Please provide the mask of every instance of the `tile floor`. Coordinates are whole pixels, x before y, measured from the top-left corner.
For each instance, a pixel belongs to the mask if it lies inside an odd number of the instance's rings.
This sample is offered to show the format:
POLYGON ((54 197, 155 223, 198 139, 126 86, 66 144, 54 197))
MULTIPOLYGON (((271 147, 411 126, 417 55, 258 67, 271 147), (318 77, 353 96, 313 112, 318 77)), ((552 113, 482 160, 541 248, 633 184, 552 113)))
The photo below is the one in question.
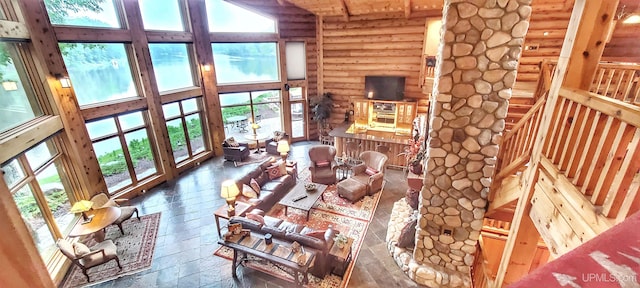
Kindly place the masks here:
MULTIPOLYGON (((218 246, 218 239, 213 214, 214 210, 226 203, 219 195, 219 188, 222 181, 244 173, 252 169, 252 165, 236 167, 230 162, 226 162, 220 157, 215 157, 184 173, 175 181, 157 186, 141 196, 131 200, 131 204, 138 207, 141 214, 162 213, 154 257, 151 269, 94 286, 97 287, 292 287, 290 283, 250 269, 238 268, 238 279, 231 277, 231 262, 213 255, 218 246)), ((389 170, 384 177, 388 181, 373 220, 370 225, 350 280, 348 287, 416 287, 415 283, 406 276, 395 263, 385 247, 386 229, 393 203, 404 196, 407 186, 401 171, 389 170)), ((307 148, 319 142, 300 142, 293 144, 290 159, 298 161, 300 168, 308 163, 307 148)))

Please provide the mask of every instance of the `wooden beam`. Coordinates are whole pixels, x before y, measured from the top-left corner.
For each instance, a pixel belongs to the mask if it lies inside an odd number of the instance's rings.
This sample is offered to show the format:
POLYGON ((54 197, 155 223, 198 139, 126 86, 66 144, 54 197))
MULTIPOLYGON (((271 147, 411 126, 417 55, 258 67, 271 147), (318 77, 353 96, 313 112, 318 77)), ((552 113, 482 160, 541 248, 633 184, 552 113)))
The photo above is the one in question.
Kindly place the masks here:
POLYGON ((15 133, 9 138, 5 138, 0 141, 0 163, 4 163, 14 157, 33 146, 48 138, 52 135, 62 130, 63 126, 60 116, 49 116, 38 118, 40 120, 31 123, 27 128, 15 133))
POLYGON ((317 16, 316 21, 316 33, 317 65, 317 89, 318 95, 322 95, 324 92, 324 70, 323 66, 324 58, 324 35, 323 24, 324 26, 323 16, 317 16))
POLYGON ((141 98, 136 98, 136 99, 114 103, 104 104, 97 106, 93 106, 86 108, 82 108, 82 114, 86 122, 87 121, 100 118, 119 113, 125 113, 142 110, 146 109, 148 106, 147 99, 141 98))
POLYGON ((181 100, 195 97, 203 95, 202 87, 190 87, 186 88, 162 92, 160 93, 161 97, 161 102, 164 104, 174 102, 181 100))
POLYGON ((215 155, 223 155, 222 144, 225 136, 223 122, 216 77, 213 53, 211 46, 211 37, 207 28, 208 24, 206 8, 204 1, 191 1, 187 1, 187 6, 193 29, 194 43, 194 47, 196 51, 196 58, 200 68, 200 86, 203 90, 203 98, 205 109, 205 118, 207 125, 206 141, 212 148, 215 155), (209 67, 208 71, 204 67, 209 67))
POLYGON ((243 92, 261 90, 278 90, 282 87, 280 82, 274 82, 272 83, 261 83, 251 84, 229 85, 222 85, 218 86, 218 93, 222 93, 243 92))
MULTIPOLYGON (((600 11, 600 6, 609 6, 612 0, 608 0, 603 3, 599 1, 576 0, 558 62, 536 138, 532 153, 531 168, 527 174, 523 174, 525 186, 517 206, 510 234, 499 267, 494 287, 500 287, 517 280, 529 272, 511 265, 515 263, 522 263, 527 259, 533 259, 533 253, 526 245, 522 245, 522 239, 529 237, 530 229, 536 229, 529 217, 531 207, 530 203, 538 177, 542 148, 548 135, 561 86, 565 79, 571 83, 582 83, 584 75, 583 67, 597 66, 600 57, 593 54, 603 49, 592 49, 591 56, 583 59, 581 47, 587 47, 590 39, 603 38, 606 29, 597 28, 594 35, 590 35, 591 31, 584 28, 594 26, 594 15, 595 11, 600 11), (574 61, 573 65, 569 65, 569 60, 574 61)), ((586 75, 590 84, 593 73, 586 75)))
POLYGON ((522 194, 522 188, 520 184, 520 177, 514 175, 503 179, 501 184, 493 199, 491 201, 488 209, 485 215, 486 217, 490 217, 492 212, 499 209, 511 204, 518 200, 518 199, 522 194))
POLYGON ((59 26, 53 27, 57 40, 61 42, 81 42, 102 43, 121 42, 130 43, 132 40, 131 32, 127 30, 111 28, 91 28, 81 27, 59 26))
POLYGON ((409 19, 411 15, 411 0, 404 0, 404 8, 405 18, 409 19))
POLYGON ((217 42, 225 43, 248 42, 246 41, 257 42, 276 42, 279 38, 277 33, 246 33, 224 32, 212 32, 214 33, 209 33, 210 37, 210 42, 219 43, 217 42))
POLYGON ((155 77, 154 69, 148 47, 148 43, 143 24, 139 6, 137 1, 124 1, 125 16, 129 25, 132 38, 133 49, 136 55, 137 69, 133 69, 134 77, 138 77, 147 103, 147 107, 151 122, 151 137, 154 138, 151 142, 157 145, 159 159, 155 159, 160 165, 159 170, 163 170, 166 180, 173 180, 178 174, 165 120, 162 108, 162 105, 155 77))
POLYGON ((581 22, 576 35, 575 46, 571 53, 569 64, 567 68, 567 72, 569 76, 565 79, 564 86, 588 91, 590 87, 605 46, 609 28, 612 24, 618 4, 618 0, 603 0, 601 1, 587 1, 582 18, 590 20, 581 22))
POLYGON ((347 22, 349 21, 349 17, 350 17, 348 8, 346 5, 345 0, 335 0, 339 2, 338 5, 344 21, 347 22))
POLYGON ((166 31, 145 31, 149 43, 180 43, 193 42, 193 34, 190 32, 166 31))
POLYGON ((30 36, 27 26, 23 23, 16 22, 4 20, 0 20, 0 39, 5 40, 28 39, 30 36))

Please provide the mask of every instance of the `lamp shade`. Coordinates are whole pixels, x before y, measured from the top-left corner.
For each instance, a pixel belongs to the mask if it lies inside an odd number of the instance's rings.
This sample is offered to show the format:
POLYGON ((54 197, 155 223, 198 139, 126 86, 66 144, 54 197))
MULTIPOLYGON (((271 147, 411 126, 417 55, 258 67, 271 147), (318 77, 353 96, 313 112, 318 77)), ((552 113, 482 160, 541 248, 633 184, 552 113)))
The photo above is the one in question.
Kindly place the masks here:
POLYGON ((255 130, 256 129, 262 128, 261 127, 261 126, 255 123, 254 122, 251 126, 251 128, 255 130))
POLYGON ((285 140, 280 140, 279 142, 278 140, 277 151, 277 152, 285 154, 289 152, 290 150, 289 143, 285 140))
POLYGON ((233 180, 226 180, 222 182, 221 187, 221 197, 227 199, 236 199, 234 198, 240 194, 239 190, 236 184, 233 180))
POLYGON ((75 202, 70 211, 70 213, 80 213, 88 211, 92 208, 93 202, 91 201, 85 200, 82 200, 75 202))

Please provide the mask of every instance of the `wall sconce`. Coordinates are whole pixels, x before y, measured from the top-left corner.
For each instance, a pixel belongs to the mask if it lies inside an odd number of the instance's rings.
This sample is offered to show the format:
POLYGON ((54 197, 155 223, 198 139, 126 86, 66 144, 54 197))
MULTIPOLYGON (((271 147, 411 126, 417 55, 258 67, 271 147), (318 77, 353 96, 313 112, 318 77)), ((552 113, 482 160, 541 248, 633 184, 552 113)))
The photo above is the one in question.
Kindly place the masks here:
POLYGON ((206 72, 211 71, 211 65, 207 64, 206 63, 203 67, 206 72))
POLYGON ((17 81, 7 80, 2 82, 2 86, 5 91, 14 91, 18 90, 17 81))
POLYGON ((60 83, 62 88, 69 88, 71 87, 71 83, 69 78, 68 76, 64 76, 61 74, 56 74, 55 76, 58 80, 60 83))

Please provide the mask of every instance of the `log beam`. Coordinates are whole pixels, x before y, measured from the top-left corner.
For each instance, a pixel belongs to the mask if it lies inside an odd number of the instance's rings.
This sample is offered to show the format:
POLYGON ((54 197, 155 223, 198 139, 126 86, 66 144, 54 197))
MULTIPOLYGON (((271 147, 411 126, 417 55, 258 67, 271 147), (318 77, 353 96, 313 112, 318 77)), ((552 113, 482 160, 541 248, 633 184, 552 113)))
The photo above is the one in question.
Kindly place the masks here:
POLYGON ((0 20, 0 39, 29 39, 29 32, 26 25, 23 23, 4 20, 0 20))
POLYGON ((411 0, 404 0, 404 8, 405 18, 408 19, 410 18, 411 14, 411 0))
POLYGON ((346 5, 345 0, 337 0, 339 3, 340 8, 339 8, 343 18, 345 22, 348 22, 350 16, 348 8, 346 5))

